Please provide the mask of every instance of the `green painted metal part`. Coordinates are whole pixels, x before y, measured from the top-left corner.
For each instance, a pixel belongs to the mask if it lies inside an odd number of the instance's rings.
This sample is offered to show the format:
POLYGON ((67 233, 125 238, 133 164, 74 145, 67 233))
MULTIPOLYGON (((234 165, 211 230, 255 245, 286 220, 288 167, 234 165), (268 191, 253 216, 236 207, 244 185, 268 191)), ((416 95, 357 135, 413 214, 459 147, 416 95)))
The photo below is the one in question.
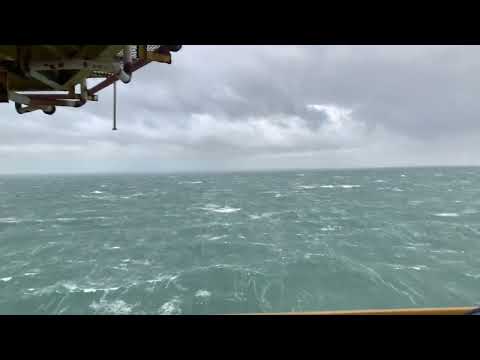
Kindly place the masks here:
MULTIPOLYGON (((10 46, 6 46, 0 45, 0 71, 7 70, 9 74, 9 89, 15 91, 51 91, 52 89, 45 84, 35 79, 30 78, 22 74, 22 62, 29 61, 43 61, 47 62, 56 61, 64 61, 69 59, 80 58, 88 60, 92 60, 100 58, 116 58, 124 45, 58 45, 10 46)), ((84 79, 90 77, 92 70, 64 70, 48 71, 48 75, 50 79, 62 85, 66 91, 78 84, 84 79)))

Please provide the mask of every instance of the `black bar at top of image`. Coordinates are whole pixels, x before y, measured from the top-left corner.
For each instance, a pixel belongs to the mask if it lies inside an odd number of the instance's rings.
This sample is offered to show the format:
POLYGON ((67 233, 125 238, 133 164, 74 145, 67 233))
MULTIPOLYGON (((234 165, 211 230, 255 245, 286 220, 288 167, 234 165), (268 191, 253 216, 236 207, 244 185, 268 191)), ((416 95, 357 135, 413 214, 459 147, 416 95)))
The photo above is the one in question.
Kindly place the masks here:
POLYGON ((421 8, 419 4, 409 7, 397 4, 367 5, 320 3, 308 5, 289 3, 287 7, 278 2, 275 6, 261 7, 259 3, 253 7, 246 4, 203 8, 185 4, 182 9, 171 12, 163 6, 155 10, 145 6, 132 7, 122 12, 104 13, 94 7, 95 11, 88 15, 88 6, 81 7, 68 16, 53 8, 49 8, 49 18, 55 21, 46 24, 43 17, 20 18, 11 10, 2 10, 2 21, 0 25, 0 44, 57 44, 156 43, 189 45, 200 44, 263 44, 267 45, 284 44, 420 44, 480 44, 480 30, 475 10, 451 6, 445 8, 440 4, 433 6, 421 8))

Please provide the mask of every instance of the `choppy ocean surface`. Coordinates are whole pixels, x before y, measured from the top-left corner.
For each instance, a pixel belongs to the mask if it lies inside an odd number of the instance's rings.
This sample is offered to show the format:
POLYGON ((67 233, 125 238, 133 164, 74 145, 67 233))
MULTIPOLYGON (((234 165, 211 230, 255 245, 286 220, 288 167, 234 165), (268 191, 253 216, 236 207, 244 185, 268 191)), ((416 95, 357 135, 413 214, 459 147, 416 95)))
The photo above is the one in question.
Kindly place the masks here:
POLYGON ((307 171, 222 174, 154 175, 0 176, 0 314, 208 314, 438 306, 472 306, 480 303, 480 168, 408 168, 402 169, 307 171))

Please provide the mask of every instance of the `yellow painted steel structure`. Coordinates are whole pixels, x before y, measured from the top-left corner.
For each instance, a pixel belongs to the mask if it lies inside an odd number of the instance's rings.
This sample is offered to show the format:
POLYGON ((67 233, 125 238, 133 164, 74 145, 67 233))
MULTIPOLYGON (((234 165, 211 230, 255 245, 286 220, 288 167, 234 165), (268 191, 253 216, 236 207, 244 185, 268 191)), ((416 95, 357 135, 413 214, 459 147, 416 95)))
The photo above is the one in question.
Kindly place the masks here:
POLYGON ((444 307, 440 308, 412 308, 390 309, 381 309, 359 310, 333 311, 305 312, 268 313, 255 313, 250 315, 463 315, 467 314, 475 309, 475 307, 444 307))

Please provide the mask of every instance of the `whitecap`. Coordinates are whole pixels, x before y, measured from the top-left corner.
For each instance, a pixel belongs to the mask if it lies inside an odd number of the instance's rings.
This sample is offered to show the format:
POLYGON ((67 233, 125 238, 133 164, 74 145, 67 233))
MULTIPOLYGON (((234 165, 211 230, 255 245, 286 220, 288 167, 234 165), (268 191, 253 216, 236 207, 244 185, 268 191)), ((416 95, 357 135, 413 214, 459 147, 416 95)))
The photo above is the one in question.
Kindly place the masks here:
POLYGON ((200 297, 204 298, 209 297, 211 296, 211 292, 207 291, 209 290, 200 289, 195 293, 195 297, 200 297))
POLYGON ((402 177, 406 177, 408 175, 403 174, 399 175, 402 177))
POLYGON ((20 220, 14 217, 7 217, 5 218, 0 218, 0 223, 19 223, 20 221, 20 220))
POLYGON ((409 269, 411 269, 419 271, 427 269, 428 267, 424 265, 416 265, 414 266, 410 266, 409 269))
POLYGON ((402 192, 405 190, 395 187, 391 189, 393 191, 398 192, 402 192))
POLYGON ((56 218, 57 221, 63 222, 67 222, 77 220, 76 218, 65 218, 59 217, 61 218, 56 218))
MULTIPOLYGON (((448 249, 441 249, 439 250, 431 250, 432 253, 450 254, 455 254, 459 252, 454 250, 448 249)), ((463 251, 460 252, 463 253, 463 251)))
POLYGON ((160 308, 158 312, 163 315, 177 315, 182 313, 181 309, 180 308, 181 301, 178 297, 174 297, 173 299, 163 304, 160 308))
POLYGON ((177 184, 201 184, 204 182, 202 181, 182 181, 177 184))
POLYGON ((114 291, 119 289, 119 287, 112 287, 108 288, 86 288, 80 289, 82 292, 87 293, 94 293, 98 291, 103 291, 105 292, 114 291))
POLYGON ((456 213, 437 213, 435 214, 434 215, 434 216, 441 217, 457 217, 460 215, 456 213))
POLYGON ((384 183, 387 181, 380 179, 373 181, 376 183, 384 183))
POLYGON ((465 275, 469 277, 471 277, 475 279, 479 279, 480 278, 480 274, 476 274, 466 273, 465 275))
POLYGON ((66 282, 61 285, 70 292, 74 292, 79 289, 78 285, 72 282, 66 282))
POLYGON ((90 192, 93 194, 101 194, 104 192, 102 191, 95 190, 95 191, 90 192))
POLYGON ((23 274, 25 275, 23 276, 34 276, 38 274, 37 272, 28 272, 23 274))
POLYGON ((276 198, 278 198, 282 197, 282 195, 278 193, 277 194, 276 193, 274 197, 276 198))
POLYGON ((219 236, 214 236, 208 239, 208 240, 213 241, 222 239, 226 237, 228 237, 228 235, 221 235, 219 236))
POLYGON ((124 300, 116 300, 112 302, 108 302, 104 299, 101 299, 100 302, 94 302, 88 306, 96 312, 99 312, 120 315, 124 315, 132 313, 132 305, 127 304, 124 300))
POLYGON ((336 230, 336 228, 332 226, 329 225, 325 227, 321 227, 320 230, 323 231, 332 231, 336 230))
POLYGON ((357 188, 361 186, 359 185, 351 185, 347 184, 343 185, 335 185, 330 184, 326 185, 320 185, 321 188, 357 188))
POLYGON ((179 276, 177 275, 167 274, 163 274, 165 275, 161 275, 155 279, 145 281, 148 283, 166 282, 166 287, 168 287, 170 283, 176 280, 179 276))
POLYGON ((300 185, 302 186, 298 186, 298 188, 303 189, 309 190, 310 189, 314 189, 318 187, 314 185, 300 185))
POLYGON ((85 220, 98 220, 96 219, 103 220, 110 219, 110 217, 100 216, 96 216, 98 217, 86 217, 85 220))
POLYGON ((397 264, 392 264, 394 265, 389 265, 392 266, 394 269, 399 270, 414 270, 419 271, 427 269, 428 267, 424 265, 416 265, 408 266, 397 264))
POLYGON ((255 220, 261 219, 264 218, 268 218, 272 216, 273 214, 274 213, 266 212, 268 213, 263 213, 259 215, 256 214, 248 215, 250 219, 255 220))
POLYGON ((7 282, 13 279, 11 278, 13 277, 3 277, 5 278, 0 278, 0 281, 7 282))
POLYGON ((233 213, 241 210, 241 208, 234 208, 227 206, 222 208, 218 207, 215 204, 215 207, 210 207, 202 208, 203 210, 210 211, 218 213, 233 213))

